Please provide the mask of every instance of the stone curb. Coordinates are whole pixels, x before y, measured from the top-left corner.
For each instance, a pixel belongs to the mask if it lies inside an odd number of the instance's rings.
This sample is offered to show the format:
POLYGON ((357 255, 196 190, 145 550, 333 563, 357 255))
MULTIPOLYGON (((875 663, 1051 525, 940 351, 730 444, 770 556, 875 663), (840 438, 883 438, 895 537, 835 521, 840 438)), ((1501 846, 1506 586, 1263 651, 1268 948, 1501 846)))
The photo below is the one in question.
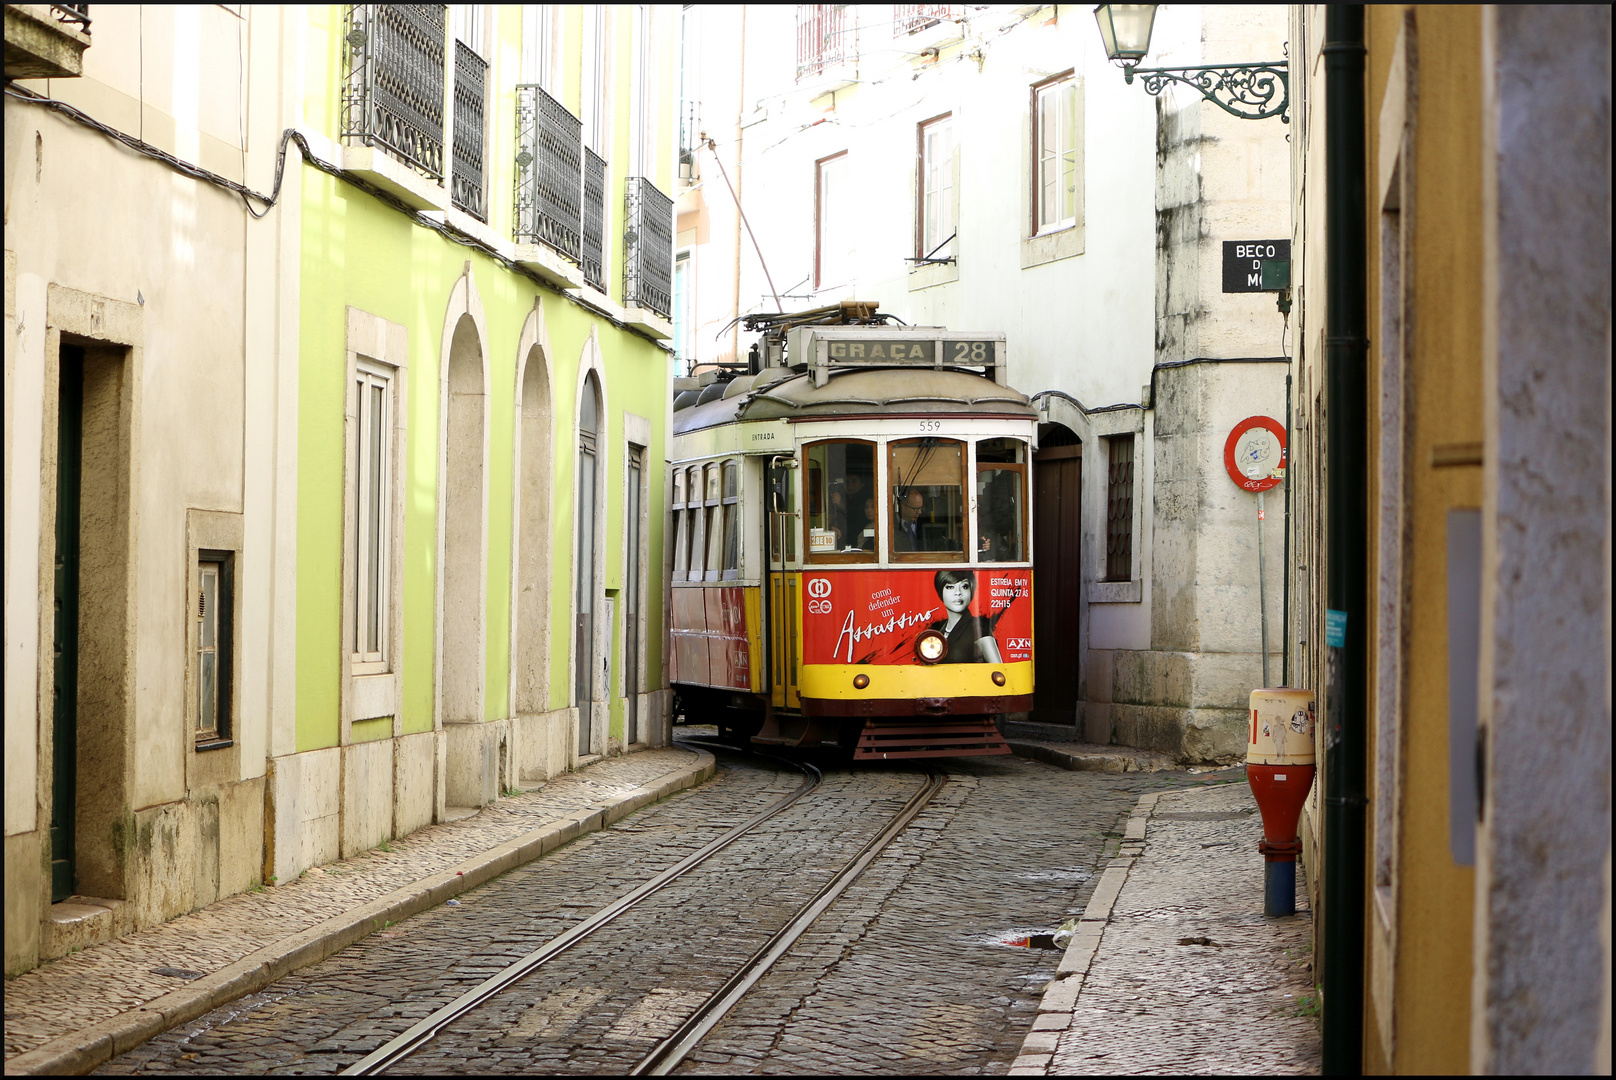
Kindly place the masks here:
POLYGON ((1046 744, 1007 739, 1007 743, 1015 755, 1034 759, 1072 771, 1090 771, 1115 774, 1129 772, 1152 772, 1181 768, 1166 754, 1145 750, 1124 749, 1119 753, 1089 753, 1063 750, 1046 744))
POLYGON ((1044 1075, 1052 1060, 1059 1032, 1067 1027, 1116 901, 1136 860, 1143 852, 1147 824, 1162 791, 1141 796, 1128 821, 1117 853, 1106 867, 1079 921, 1077 929, 1058 966, 1056 979, 1046 987, 1032 1031, 1026 1036, 1019 1056, 1012 1063, 1007 1075, 1044 1075))
POLYGON ((321 960, 389 924, 430 908, 539 857, 587 833, 597 831, 650 804, 711 779, 717 765, 711 752, 688 747, 698 757, 695 763, 626 794, 573 813, 467 859, 452 868, 436 873, 283 939, 159 998, 13 1057, 5 1062, 5 1075, 49 1075, 82 1074, 164 1032, 321 960))

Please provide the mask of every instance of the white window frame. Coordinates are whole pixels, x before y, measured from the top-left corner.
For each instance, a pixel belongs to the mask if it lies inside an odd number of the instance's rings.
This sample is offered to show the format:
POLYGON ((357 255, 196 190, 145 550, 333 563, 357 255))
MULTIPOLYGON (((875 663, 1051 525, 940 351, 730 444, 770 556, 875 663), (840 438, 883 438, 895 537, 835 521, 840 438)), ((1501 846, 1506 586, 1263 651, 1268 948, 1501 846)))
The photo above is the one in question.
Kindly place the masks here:
POLYGON ((522 6, 522 50, 519 82, 525 85, 537 85, 549 92, 552 66, 552 4, 531 4, 522 6))
POLYGON ((1083 166, 1079 133, 1081 129, 1077 81, 1073 73, 1069 72, 1036 86, 1033 91, 1032 172, 1033 236, 1043 235, 1075 227, 1081 216, 1082 170, 1083 166), (1056 213, 1050 215, 1045 190, 1045 173, 1050 167, 1055 170, 1056 213), (1058 142, 1052 149, 1045 142, 1045 123, 1046 107, 1055 109, 1054 129, 1058 142), (1069 162, 1072 173, 1072 183, 1062 191, 1059 182, 1063 171, 1060 167, 1063 160, 1069 162))
POLYGON ((944 249, 933 251, 957 230, 954 182, 954 149, 952 112, 918 124, 919 187, 917 231, 919 238, 917 257, 945 258, 953 256, 956 240, 950 240, 944 249))
POLYGON ((353 564, 352 589, 348 598, 352 611, 350 648, 353 675, 377 674, 391 671, 390 650, 394 495, 396 481, 394 455, 395 369, 362 357, 356 363, 353 412, 355 429, 350 458, 354 480, 354 516, 351 525, 353 564), (368 649, 366 639, 372 613, 376 624, 376 649, 368 649), (380 390, 380 419, 369 405, 376 390, 380 390), (362 600, 360 591, 374 579, 374 594, 362 600), (373 530, 379 521, 381 534, 372 545, 373 530))
POLYGON ((848 151, 844 150, 815 161, 815 290, 836 289, 850 284, 853 276, 851 246, 846 237, 847 225, 845 209, 848 202, 841 193, 846 180, 846 170, 849 159, 848 151))

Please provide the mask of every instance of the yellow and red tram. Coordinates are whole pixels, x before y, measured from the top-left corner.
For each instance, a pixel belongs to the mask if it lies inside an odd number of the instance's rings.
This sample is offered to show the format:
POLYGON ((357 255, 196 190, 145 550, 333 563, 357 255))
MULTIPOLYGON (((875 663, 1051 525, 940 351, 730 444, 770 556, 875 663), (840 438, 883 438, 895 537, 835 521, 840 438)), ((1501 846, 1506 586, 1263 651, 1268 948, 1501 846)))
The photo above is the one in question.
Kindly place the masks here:
POLYGON ((675 400, 669 486, 672 520, 671 678, 687 717, 715 716, 722 727, 761 742, 801 746, 838 741, 860 758, 935 757, 1009 753, 993 717, 1031 709, 1033 689, 1032 567, 1029 469, 1038 415, 1026 397, 1006 384, 1004 335, 891 325, 869 305, 848 303, 797 315, 749 317, 749 329, 762 329, 750 370, 681 392, 675 400))

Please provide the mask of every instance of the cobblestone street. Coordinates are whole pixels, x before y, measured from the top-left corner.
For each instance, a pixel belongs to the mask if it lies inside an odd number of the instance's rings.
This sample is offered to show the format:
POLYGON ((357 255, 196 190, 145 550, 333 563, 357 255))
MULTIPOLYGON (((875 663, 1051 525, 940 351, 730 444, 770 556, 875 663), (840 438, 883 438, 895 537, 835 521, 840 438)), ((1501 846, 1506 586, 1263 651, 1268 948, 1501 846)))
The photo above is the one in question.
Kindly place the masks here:
MULTIPOLYGON (((1217 774, 1069 772, 1018 757, 947 761, 948 781, 934 801, 711 1033, 679 1070, 688 1073, 1003 1073, 1018 1053, 1061 953, 1008 943, 1051 931, 1082 908, 1127 816, 1142 792, 1227 778, 1217 774)), ((110 1060, 98 1072, 334 1073, 800 784, 795 770, 721 753, 717 776, 418 916, 386 928, 322 962, 110 1060)), ((392 1072, 516 1072, 621 1073, 667 1035, 851 856, 920 785, 915 766, 855 767, 824 760, 825 783, 796 804, 443 1032, 392 1072)))

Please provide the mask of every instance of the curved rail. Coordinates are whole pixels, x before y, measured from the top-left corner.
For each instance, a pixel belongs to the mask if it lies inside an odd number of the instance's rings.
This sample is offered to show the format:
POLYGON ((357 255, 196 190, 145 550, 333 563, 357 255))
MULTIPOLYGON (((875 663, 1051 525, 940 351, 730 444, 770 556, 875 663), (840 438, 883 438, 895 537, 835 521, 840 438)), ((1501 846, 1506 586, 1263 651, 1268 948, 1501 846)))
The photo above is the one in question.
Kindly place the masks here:
POLYGON ((774 757, 804 771, 805 779, 801 786, 647 882, 634 889, 436 1011, 346 1069, 338 1075, 369 1075, 380 1072, 420 1048, 445 1026, 590 935, 685 874, 767 820, 785 810, 819 785, 823 774, 812 764, 774 757))
POLYGON ((760 949, 672 1035, 657 1045, 628 1075, 668 1075, 724 1017, 742 997, 802 935, 931 800, 946 781, 946 774, 934 766, 926 765, 927 782, 861 851, 829 880, 817 895, 760 949))

